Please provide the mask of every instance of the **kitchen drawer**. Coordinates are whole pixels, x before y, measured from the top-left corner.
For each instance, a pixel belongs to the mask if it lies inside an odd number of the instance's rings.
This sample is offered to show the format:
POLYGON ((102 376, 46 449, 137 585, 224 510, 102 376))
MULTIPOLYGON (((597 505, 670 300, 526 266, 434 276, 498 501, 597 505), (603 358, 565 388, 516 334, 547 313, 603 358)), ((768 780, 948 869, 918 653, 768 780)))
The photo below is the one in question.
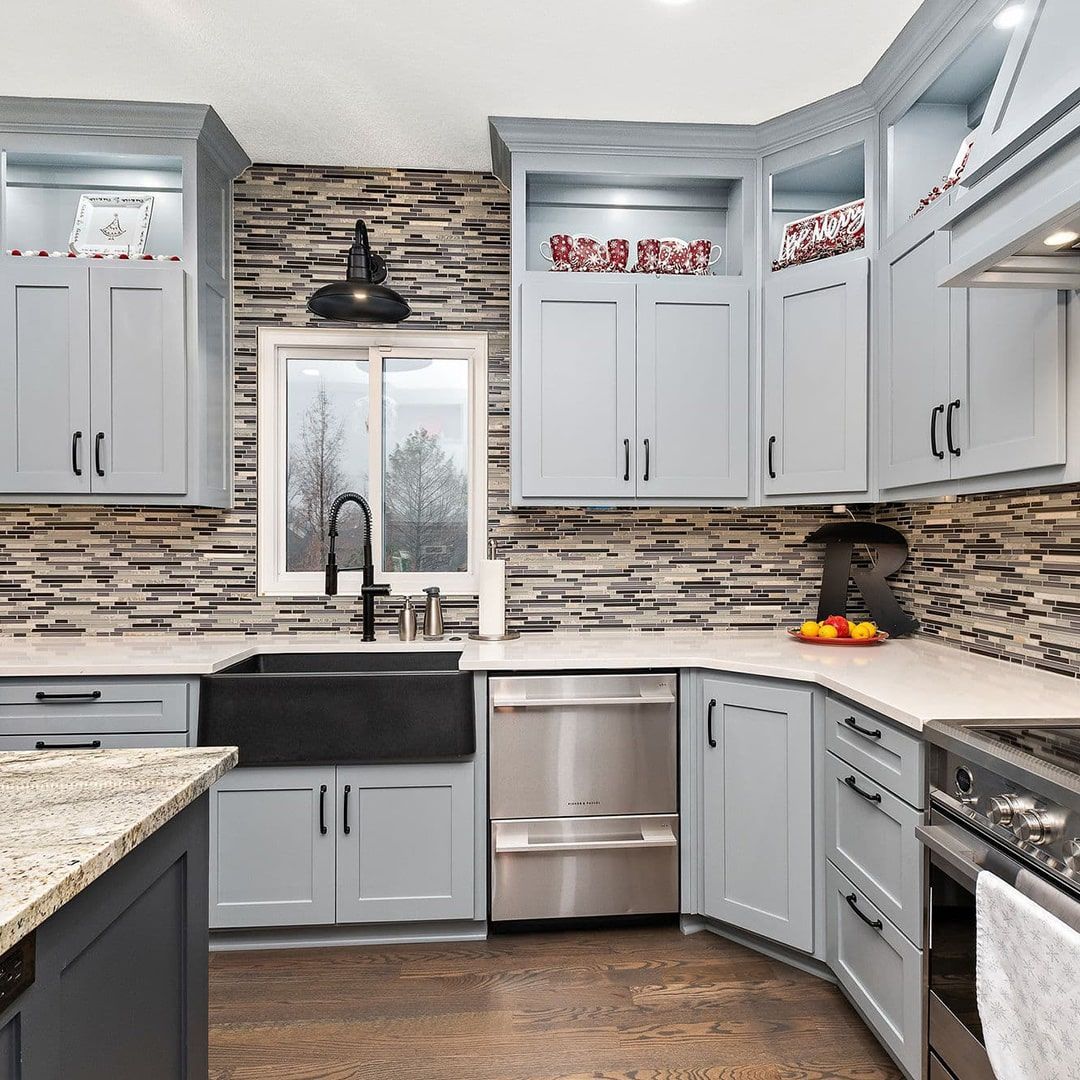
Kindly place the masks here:
POLYGON ((183 747, 187 745, 186 732, 124 733, 91 733, 65 732, 63 733, 23 735, 0 735, 0 751, 40 750, 44 752, 51 750, 78 749, 183 747))
POLYGON ((826 844, 828 858, 917 946, 922 946, 922 876, 923 854, 915 830, 923 815, 873 781, 832 754, 826 753, 826 844))
POLYGON ((830 694, 826 700, 826 748, 913 806, 919 808, 924 807, 924 748, 922 740, 916 735, 903 732, 875 714, 864 710, 830 694))
POLYGON ((912 1076, 921 1076, 924 1049, 923 1030, 922 954, 833 864, 827 863, 827 958, 829 966, 880 1040, 912 1076))
POLYGON ((86 732, 107 733, 188 732, 191 687, 188 680, 86 679, 65 679, 44 680, 5 680, 0 683, 0 736, 33 735, 44 736, 86 732))

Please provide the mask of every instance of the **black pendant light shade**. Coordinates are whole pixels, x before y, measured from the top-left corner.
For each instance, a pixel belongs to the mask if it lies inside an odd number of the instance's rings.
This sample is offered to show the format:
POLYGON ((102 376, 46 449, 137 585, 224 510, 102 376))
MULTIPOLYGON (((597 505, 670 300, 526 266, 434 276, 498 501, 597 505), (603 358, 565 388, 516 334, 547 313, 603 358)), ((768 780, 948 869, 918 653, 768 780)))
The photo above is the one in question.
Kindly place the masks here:
POLYGON ((313 314, 331 320, 352 322, 398 323, 412 314, 409 305, 396 291, 382 284, 386 277, 386 265, 382 258, 371 253, 366 225, 362 220, 357 220, 354 239, 349 251, 346 280, 332 283, 319 288, 308 301, 307 308, 313 314))

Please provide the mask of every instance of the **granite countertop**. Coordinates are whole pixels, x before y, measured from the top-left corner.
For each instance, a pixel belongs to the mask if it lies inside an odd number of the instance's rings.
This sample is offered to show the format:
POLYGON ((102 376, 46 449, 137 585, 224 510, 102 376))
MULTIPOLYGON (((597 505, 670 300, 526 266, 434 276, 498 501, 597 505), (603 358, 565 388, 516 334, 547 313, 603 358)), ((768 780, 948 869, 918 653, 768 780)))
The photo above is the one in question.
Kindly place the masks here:
POLYGON ((284 636, 164 635, 99 638, 0 638, 0 677, 191 676, 211 674, 258 652, 461 651, 461 669, 489 672, 655 668, 694 668, 815 683, 917 731, 930 720, 1074 719, 1080 716, 1080 680, 984 657, 923 637, 889 641, 880 647, 848 649, 808 645, 792 641, 784 631, 721 632, 670 630, 666 631, 569 631, 529 634, 507 643, 480 643, 450 636, 439 642, 401 642, 388 634, 373 643, 362 643, 356 635, 334 634, 284 636))
POLYGON ((39 925, 204 792, 238 761, 233 747, 198 748, 128 749, 0 753, 0 955, 39 925))

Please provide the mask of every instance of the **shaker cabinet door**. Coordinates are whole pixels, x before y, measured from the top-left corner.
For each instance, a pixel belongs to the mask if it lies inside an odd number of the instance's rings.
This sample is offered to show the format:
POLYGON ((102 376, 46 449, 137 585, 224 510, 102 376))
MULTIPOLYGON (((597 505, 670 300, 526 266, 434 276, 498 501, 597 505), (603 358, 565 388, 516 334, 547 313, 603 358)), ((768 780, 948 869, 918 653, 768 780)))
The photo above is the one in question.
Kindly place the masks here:
POLYGON ((745 497, 748 493, 749 298, 747 288, 708 278, 692 279, 642 281, 637 290, 637 498, 647 501, 654 498, 709 499, 745 497))
POLYGON ((98 266, 90 268, 91 346, 91 436, 89 452, 93 492, 100 494, 135 495, 149 494, 182 495, 187 491, 187 360, 185 336, 185 278, 182 266, 169 265, 120 267, 98 266))
POLYGON ((90 417, 88 271, 86 265, 64 260, 14 258, 0 261, 0 493, 55 494, 87 493, 91 487, 88 449, 90 417))
POLYGON ((764 288, 763 396, 763 490, 770 495, 859 492, 867 489, 868 276, 870 260, 861 258, 831 266, 826 261, 773 274, 764 288))
POLYGON ((635 424, 635 285, 584 282, 574 275, 552 274, 522 285, 521 413, 521 495, 573 500, 634 496, 638 463, 635 424))

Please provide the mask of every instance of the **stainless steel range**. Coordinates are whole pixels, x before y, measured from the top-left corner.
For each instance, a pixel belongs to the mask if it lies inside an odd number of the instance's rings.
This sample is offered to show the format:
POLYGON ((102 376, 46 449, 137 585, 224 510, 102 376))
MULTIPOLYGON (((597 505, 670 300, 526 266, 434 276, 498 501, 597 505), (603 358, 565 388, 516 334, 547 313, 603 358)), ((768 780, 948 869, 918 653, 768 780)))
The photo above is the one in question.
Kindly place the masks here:
POLYGON ((918 830, 929 859, 927 906, 929 917, 926 981, 928 1014, 929 1076, 962 1080, 995 1080, 985 1049, 976 999, 975 883, 980 872, 988 871, 1021 888, 1049 910, 1080 900, 1080 720, 1006 723, 931 723, 923 732, 929 743, 930 822, 918 830))

